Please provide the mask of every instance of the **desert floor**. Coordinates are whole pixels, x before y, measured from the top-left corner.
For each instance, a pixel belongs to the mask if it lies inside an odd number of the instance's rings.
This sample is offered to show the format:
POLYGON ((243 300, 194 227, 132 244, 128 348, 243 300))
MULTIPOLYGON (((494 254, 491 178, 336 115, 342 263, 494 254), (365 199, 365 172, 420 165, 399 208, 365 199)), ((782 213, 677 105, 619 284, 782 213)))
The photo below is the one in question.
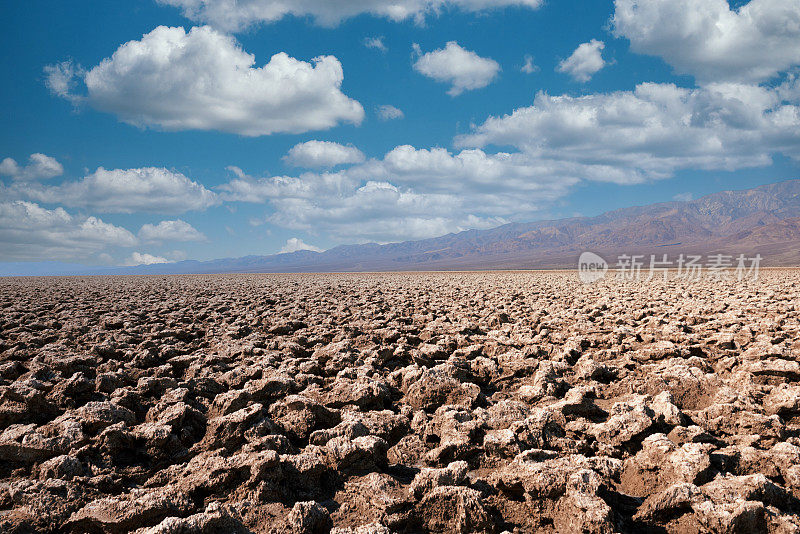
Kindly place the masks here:
POLYGON ((58 278, 0 279, 0 532, 332 532, 340 533, 443 532, 800 532, 800 270, 769 270, 756 280, 603 281, 584 286, 574 273, 536 272, 58 278))

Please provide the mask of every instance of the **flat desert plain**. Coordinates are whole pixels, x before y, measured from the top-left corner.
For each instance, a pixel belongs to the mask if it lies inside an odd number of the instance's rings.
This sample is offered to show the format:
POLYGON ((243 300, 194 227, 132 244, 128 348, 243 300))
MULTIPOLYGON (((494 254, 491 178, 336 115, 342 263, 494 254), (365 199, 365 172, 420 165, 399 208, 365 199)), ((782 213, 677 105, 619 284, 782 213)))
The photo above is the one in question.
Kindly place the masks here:
POLYGON ((604 280, 585 286, 574 272, 535 272, 57 278, 0 279, 0 532, 272 533, 506 532, 798 532, 800 505, 800 270, 762 270, 759 280, 604 280))

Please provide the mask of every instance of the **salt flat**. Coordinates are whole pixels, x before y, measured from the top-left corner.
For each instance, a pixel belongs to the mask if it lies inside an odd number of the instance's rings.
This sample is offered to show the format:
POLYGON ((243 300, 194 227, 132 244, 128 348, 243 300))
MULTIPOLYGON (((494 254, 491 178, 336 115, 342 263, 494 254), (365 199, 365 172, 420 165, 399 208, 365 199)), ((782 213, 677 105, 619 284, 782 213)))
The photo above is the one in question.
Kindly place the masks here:
POLYGON ((615 532, 795 532, 800 530, 800 319, 798 315, 799 269, 763 270, 758 280, 605 280, 585 286, 573 272, 414 273, 309 275, 243 275, 0 279, 0 532, 287 532, 615 532))

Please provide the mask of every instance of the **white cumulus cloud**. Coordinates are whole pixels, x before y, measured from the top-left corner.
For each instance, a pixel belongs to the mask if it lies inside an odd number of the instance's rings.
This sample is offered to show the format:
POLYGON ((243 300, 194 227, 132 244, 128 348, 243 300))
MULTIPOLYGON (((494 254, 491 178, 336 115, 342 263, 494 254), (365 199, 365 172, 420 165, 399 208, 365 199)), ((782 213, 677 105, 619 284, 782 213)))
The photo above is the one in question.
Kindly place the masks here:
POLYGON ((62 260, 81 261, 92 260, 92 256, 102 252, 105 248, 114 246, 129 247, 135 246, 138 242, 135 236, 126 229, 105 222, 98 218, 73 216, 60 207, 52 210, 44 208, 35 203, 23 201, 0 202, 0 261, 13 261, 62 260))
POLYGON ((41 153, 35 153, 30 155, 28 165, 20 166, 13 158, 4 158, 0 164, 0 175, 6 175, 17 181, 24 182, 52 178, 63 174, 63 166, 56 159, 41 153))
POLYGON ((313 140, 298 144, 291 148, 283 159, 287 163, 295 167, 313 168, 332 167, 337 165, 359 163, 365 160, 364 154, 358 149, 351 145, 344 145, 334 142, 313 140))
POLYGON ((489 58, 485 58, 472 51, 462 48, 456 41, 451 41, 446 44, 445 48, 432 51, 423 54, 419 46, 415 45, 415 51, 419 56, 413 66, 420 73, 437 81, 451 84, 448 94, 452 96, 457 96, 467 90, 479 89, 487 86, 495 79, 500 70, 499 63, 489 58))
POLYGON ((602 51, 606 45, 601 41, 593 39, 589 42, 580 44, 570 57, 560 62, 557 68, 559 72, 567 73, 576 80, 582 82, 586 82, 590 80, 593 75, 604 67, 606 63, 602 56, 602 51))
POLYGON ((146 242, 178 241, 183 242, 193 241, 200 242, 207 240, 206 236, 185 221, 178 219, 176 220, 167 220, 159 222, 157 225, 150 224, 146 224, 142 226, 138 234, 139 238, 146 242))
POLYGON ((15 196, 46 203, 60 204, 71 207, 87 208, 105 213, 128 213, 141 212, 164 213, 181 213, 193 210, 203 210, 219 203, 217 195, 200 184, 191 180, 183 174, 163 168, 152 167, 128 169, 107 169, 100 167, 94 172, 77 181, 68 181, 56 186, 46 186, 39 184, 16 184, 4 189, 3 193, 6 197, 15 196))
POLYGON ((753 0, 733 10, 727 0, 615 0, 615 11, 612 19, 615 35, 630 40, 632 50, 639 53, 659 56, 681 73, 694 75, 701 83, 719 81, 759 82, 800 64, 800 0, 753 0))
POLYGON ((510 6, 520 6, 536 9, 542 4, 542 0, 336 0, 296 0, 289 2, 282 0, 157 0, 163 4, 180 8, 185 16, 191 20, 208 23, 227 31, 239 31, 255 24, 275 22, 286 16, 311 17, 320 25, 333 26, 345 19, 362 14, 369 14, 387 18, 394 21, 402 21, 411 18, 422 24, 426 15, 438 13, 448 8, 458 8, 465 11, 474 12, 510 6))
POLYGON ((669 84, 642 83, 633 91, 620 91, 575 97, 538 94, 532 106, 520 108, 503 117, 491 117, 467 135, 457 138, 456 145, 465 147, 512 146, 533 157, 586 165, 596 169, 607 168, 609 180, 624 183, 668 177, 677 169, 729 170, 770 165, 772 153, 781 153, 794 158, 800 158, 800 106, 783 102, 778 89, 738 84, 714 84, 704 88, 688 89, 669 84))
POLYGON ((306 243, 299 238, 294 237, 288 239, 285 245, 281 248, 280 253, 291 253, 303 250, 318 252, 322 252, 322 249, 306 243))
MULTIPOLYGON (((194 27, 187 33, 184 29, 160 26, 138 40, 130 41, 120 46, 113 55, 88 71, 83 78, 88 93, 85 100, 96 109, 114 114, 122 121, 140 127, 155 127, 167 130, 216 130, 248 136, 258 136, 276 133, 299 133, 330 128, 344 122, 359 124, 365 115, 362 106, 342 93, 343 68, 334 56, 319 56, 305 63, 282 52, 275 54, 265 66, 257 67, 255 57, 244 51, 234 38, 209 27, 194 27)), ((65 83, 48 81, 52 91, 63 97, 65 83)))

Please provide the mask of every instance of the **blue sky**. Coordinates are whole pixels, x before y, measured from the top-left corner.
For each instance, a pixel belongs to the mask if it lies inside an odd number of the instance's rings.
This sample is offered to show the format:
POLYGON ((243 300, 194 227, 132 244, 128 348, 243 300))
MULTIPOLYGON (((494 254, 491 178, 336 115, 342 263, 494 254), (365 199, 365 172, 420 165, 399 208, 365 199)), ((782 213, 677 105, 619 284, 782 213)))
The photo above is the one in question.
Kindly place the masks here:
POLYGON ((486 228, 507 222, 596 214, 621 207, 684 198, 798 177, 800 110, 800 0, 754 0, 729 4, 722 0, 658 0, 576 1, 498 0, 302 1, 302 12, 284 13, 275 0, 195 0, 64 2, 30 0, 4 3, 0 10, 2 57, 0 156, 0 261, 55 261, 113 265, 262 254, 371 241, 385 242, 428 237, 469 228, 486 228), (382 105, 401 111, 402 116, 381 117, 382 105))

